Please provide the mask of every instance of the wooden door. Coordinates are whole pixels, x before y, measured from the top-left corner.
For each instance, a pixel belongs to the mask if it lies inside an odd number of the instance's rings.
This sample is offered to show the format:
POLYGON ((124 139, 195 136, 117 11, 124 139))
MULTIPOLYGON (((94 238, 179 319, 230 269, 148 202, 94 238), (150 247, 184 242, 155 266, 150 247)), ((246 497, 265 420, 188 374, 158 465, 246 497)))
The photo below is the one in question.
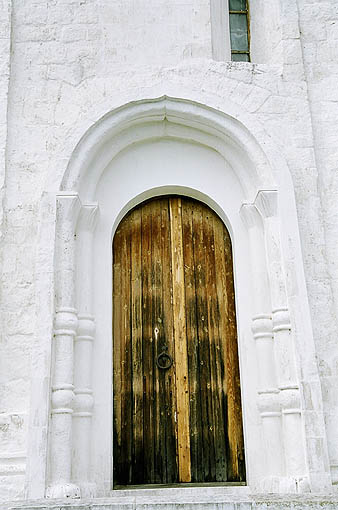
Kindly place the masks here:
POLYGON ((114 476, 114 485, 155 484, 169 484, 181 482, 240 482, 245 480, 244 446, 243 437, 231 241, 227 230, 217 215, 206 205, 187 197, 161 197, 142 204, 130 212, 121 222, 115 234, 113 244, 113 304, 114 476))

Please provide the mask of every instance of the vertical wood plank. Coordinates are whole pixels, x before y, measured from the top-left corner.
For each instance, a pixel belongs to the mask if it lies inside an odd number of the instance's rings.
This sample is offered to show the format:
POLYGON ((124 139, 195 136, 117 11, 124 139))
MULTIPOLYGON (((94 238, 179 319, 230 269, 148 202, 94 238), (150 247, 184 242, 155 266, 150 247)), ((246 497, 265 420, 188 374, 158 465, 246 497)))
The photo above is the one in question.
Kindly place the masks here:
POLYGON ((214 289, 213 288, 214 281, 212 279, 212 263, 211 259, 213 246, 213 239, 210 232, 209 216, 211 212, 206 206, 201 204, 201 211, 203 238, 204 259, 205 297, 205 304, 207 312, 205 319, 205 324, 207 335, 205 338, 205 354, 207 362, 207 369, 206 373, 207 377, 208 399, 208 428, 210 445, 209 456, 209 463, 210 469, 209 474, 210 480, 216 480, 216 451, 215 430, 218 425, 215 413, 215 377, 213 353, 213 347, 215 340, 214 330, 215 326, 213 310, 214 289))
POLYGON ((187 337, 189 380, 190 410, 190 436, 191 458, 191 472, 192 482, 197 482, 202 481, 201 471, 203 466, 203 445, 201 439, 202 422, 201 409, 200 378, 200 367, 198 343, 195 275, 194 252, 193 217, 194 209, 194 202, 185 198, 182 202, 183 253, 184 258, 186 309, 186 317, 187 337))
POLYGON ((131 334, 131 246, 130 223, 130 216, 128 216, 121 226, 122 244, 122 255, 121 259, 123 262, 121 274, 122 317, 121 326, 121 342, 120 346, 121 350, 121 400, 123 404, 121 412, 121 430, 122 442, 121 446, 124 453, 121 460, 121 484, 132 484, 132 465, 133 435, 132 431, 133 421, 132 411, 133 407, 132 402, 132 369, 131 365, 132 359, 131 353, 132 349, 131 342, 132 341, 131 334))
POLYGON ((165 374, 157 368, 156 363, 157 356, 163 351, 165 343, 163 328, 162 289, 161 228, 161 199, 152 201, 152 278, 153 300, 152 321, 154 345, 154 361, 153 359, 155 377, 154 382, 154 411, 156 418, 154 425, 155 459, 155 483, 162 483, 166 479, 165 436, 166 431, 165 422, 165 374))
POLYGON ((216 481, 224 481, 227 479, 226 466, 226 451, 224 414, 222 412, 222 397, 221 390, 222 386, 220 376, 220 339, 223 333, 219 329, 219 321, 218 302, 216 289, 217 275, 217 270, 215 256, 215 242, 213 224, 213 220, 216 214, 204 205, 203 220, 206 251, 205 249, 206 269, 206 285, 208 316, 209 348, 209 368, 211 389, 212 411, 212 423, 210 427, 213 437, 214 449, 215 455, 213 459, 214 463, 211 472, 212 478, 216 481))
POLYGON ((154 381, 154 368, 153 364, 154 356, 154 349, 152 319, 152 300, 153 296, 152 285, 152 203, 145 203, 142 208, 142 258, 143 280, 143 310, 142 317, 143 339, 143 384, 144 408, 144 483, 153 483, 155 475, 155 460, 154 425, 154 411, 153 407, 154 397, 153 391, 154 381))
POLYGON ((225 228, 223 229, 224 235, 225 271, 226 283, 225 292, 227 296, 227 340, 226 360, 227 368, 228 410, 228 439, 230 448, 230 455, 228 471, 228 480, 240 481, 245 479, 244 443, 241 404, 240 380, 237 335, 233 271, 232 250, 230 237, 225 228))
POLYGON ((228 310, 231 305, 228 301, 228 297, 226 293, 226 256, 224 242, 224 236, 225 236, 223 224, 221 224, 218 218, 214 217, 213 223, 215 240, 215 253, 217 278, 216 282, 217 296, 220 311, 219 322, 219 326, 221 338, 219 346, 220 348, 220 364, 221 386, 219 389, 221 392, 221 398, 223 415, 226 419, 225 427, 226 431, 227 461, 227 479, 231 478, 233 470, 232 466, 233 462, 233 445, 230 443, 228 435, 229 430, 228 407, 228 390, 232 391, 231 385, 228 389, 228 382, 229 376, 228 371, 232 369, 227 363, 227 354, 229 338, 228 317, 228 310))
POLYGON ((213 223, 215 242, 215 261, 217 278, 216 276, 216 287, 219 310, 219 319, 220 341, 219 345, 220 351, 220 376, 223 395, 224 393, 225 398, 227 394, 226 353, 228 338, 227 340, 228 330, 227 326, 228 318, 228 299, 225 291, 226 287, 226 272, 224 246, 224 239, 223 224, 219 221, 217 217, 214 217, 213 223))
MULTIPOLYGON (((163 343, 167 346, 169 355, 174 356, 174 340, 172 298, 171 255, 170 232, 169 199, 166 198, 161 201, 161 249, 162 271, 162 296, 163 310, 162 319, 163 343)), ((165 459, 166 475, 164 483, 174 483, 178 481, 177 441, 177 428, 175 420, 176 404, 176 391, 174 365, 169 369, 164 371, 162 376, 164 384, 162 388, 164 399, 163 403, 164 407, 165 447, 165 459)))
POLYGON ((179 476, 179 482, 191 482, 191 476, 190 442, 189 419, 189 397, 188 374, 187 342, 186 333, 185 299, 184 280, 183 246, 182 231, 181 202, 181 198, 171 198, 170 203, 171 245, 172 265, 173 293, 173 309, 174 323, 175 345, 175 357, 177 412, 178 446, 179 476))
POLYGON ((194 254, 196 273, 195 279, 196 289, 197 317, 198 343, 200 366, 200 391, 202 422, 201 437, 203 444, 203 462, 202 471, 200 475, 204 481, 213 481, 214 457, 215 457, 212 427, 213 412, 212 407, 212 397, 210 377, 210 359, 209 346, 208 313, 206 287, 206 262, 205 255, 206 249, 203 219, 203 204, 197 203, 194 207, 193 225, 194 231, 194 254))
POLYGON ((114 483, 115 485, 122 467, 120 465, 122 458, 122 421, 121 417, 122 409, 122 402, 121 398, 122 394, 121 361, 121 346, 120 342, 121 336, 122 312, 121 293, 121 253, 122 243, 120 228, 115 232, 113 247, 113 388, 114 392, 113 405, 113 417, 114 439, 113 449, 114 461, 114 483))
POLYGON ((131 305, 132 315, 131 319, 132 339, 132 377, 133 411, 133 484, 142 483, 143 477, 143 465, 144 461, 143 450, 143 371, 142 348, 142 278, 141 255, 141 210, 138 208, 132 211, 130 218, 131 238, 131 305))

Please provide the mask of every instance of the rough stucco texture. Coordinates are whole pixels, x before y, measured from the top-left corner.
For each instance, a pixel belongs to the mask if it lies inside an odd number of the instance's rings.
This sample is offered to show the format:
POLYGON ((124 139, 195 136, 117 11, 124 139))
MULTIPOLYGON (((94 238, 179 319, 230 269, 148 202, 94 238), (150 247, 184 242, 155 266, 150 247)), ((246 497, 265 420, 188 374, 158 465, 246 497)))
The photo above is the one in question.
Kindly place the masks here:
POLYGON ((211 61, 210 13, 209 0, 155 0, 144 2, 99 0, 12 0, 12 48, 10 84, 8 96, 9 36, 10 30, 7 1, 0 2, 0 11, 6 14, 0 23, 0 46, 3 72, 0 82, 0 189, 6 172, 3 232, 1 248, 2 270, 0 364, 0 498, 7 499, 23 496, 27 417, 30 403, 30 366, 36 316, 34 286, 35 259, 40 196, 44 189, 56 189, 73 149, 84 132, 107 111, 130 100, 167 95, 190 98, 206 104, 211 95, 223 106, 228 99, 242 108, 257 127, 266 129, 287 161, 294 181, 306 278, 322 385, 331 463, 338 466, 338 442, 336 436, 338 413, 338 356, 336 307, 338 302, 338 201, 336 120, 338 111, 336 48, 338 36, 338 9, 336 1, 283 0, 280 16, 284 23, 277 46, 283 48, 283 66, 217 63, 211 61), (9 131, 5 130, 7 114, 9 131))
POLYGON ((318 356, 328 437, 330 446, 329 451, 333 481, 338 482, 338 454, 337 429, 338 411, 336 395, 338 379, 337 313, 338 297, 338 245, 337 241, 338 227, 338 170, 337 166, 338 156, 337 137, 338 95, 337 80, 338 76, 337 55, 338 31, 338 7, 335 1, 311 1, 298 0, 302 47, 309 97, 315 146, 315 158, 318 174, 318 194, 321 204, 326 248, 324 252, 327 263, 327 276, 322 275, 322 282, 333 294, 331 313, 326 316, 325 324, 318 324, 317 341, 318 356), (323 332, 327 331, 327 337, 323 332))

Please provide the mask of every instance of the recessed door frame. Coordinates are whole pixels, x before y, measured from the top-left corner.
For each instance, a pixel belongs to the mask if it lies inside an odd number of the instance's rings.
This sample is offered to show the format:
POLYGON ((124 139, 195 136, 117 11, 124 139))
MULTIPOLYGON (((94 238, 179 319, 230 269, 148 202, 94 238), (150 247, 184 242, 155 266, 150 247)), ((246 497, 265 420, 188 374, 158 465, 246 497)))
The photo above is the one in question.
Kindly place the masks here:
POLYGON ((46 485, 50 497, 85 495, 108 495, 112 487, 111 396, 111 241, 117 224, 127 211, 145 199, 164 193, 185 194, 203 201, 217 212, 229 230, 233 245, 243 411, 248 483, 252 489, 276 492, 312 489, 330 485, 325 428, 321 406, 307 414, 307 403, 302 397, 298 377, 300 370, 317 402, 322 402, 315 353, 303 266, 292 180, 287 164, 267 133, 242 109, 226 102, 220 107, 219 96, 205 96, 206 106, 187 100, 164 97, 133 102, 111 112, 89 129, 76 148, 60 183, 51 174, 49 191, 42 196, 39 253, 42 263, 37 266, 37 292, 43 304, 37 319, 37 344, 47 363, 36 370, 32 386, 32 396, 29 455, 27 482, 30 497, 43 497, 46 485), (257 376, 271 363, 263 362, 272 354, 260 349, 267 336, 287 340, 297 354, 293 362, 292 384, 283 381, 274 388, 261 388, 257 376), (72 351, 57 364, 52 363, 52 381, 64 374, 64 369, 77 373, 85 360, 86 387, 78 380, 61 380, 59 385, 51 384, 50 393, 40 394, 49 375, 49 364, 54 356, 45 335, 51 335, 55 323, 53 344, 72 343, 76 334, 75 357, 72 351), (283 273, 286 266, 297 276, 297 295, 291 295, 289 283, 283 283, 284 301, 270 310, 268 305, 257 308, 257 296, 270 295, 277 288, 273 270, 277 262, 283 273), (151 169, 144 166, 145 158, 134 158, 132 165, 125 160, 142 146, 149 157, 157 151, 156 144, 178 143, 170 159, 163 160, 151 169), (311 428, 304 425, 311 419, 322 447, 320 463, 312 446, 311 428), (182 158, 174 159, 178 149, 185 159, 190 155, 195 161, 189 168, 180 168, 182 158), (258 270, 249 268, 248 253, 264 262, 258 270), (273 441, 273 449, 261 439, 267 431, 273 441), (275 450, 292 465, 275 462, 275 450), (257 453, 262 451, 269 462, 257 463, 257 453), (67 439, 67 445, 61 444, 59 429, 67 439), (288 457, 287 451, 297 448, 297 456, 288 457), (277 255, 271 247, 278 245, 277 255), (288 424, 280 431, 279 424, 288 424))

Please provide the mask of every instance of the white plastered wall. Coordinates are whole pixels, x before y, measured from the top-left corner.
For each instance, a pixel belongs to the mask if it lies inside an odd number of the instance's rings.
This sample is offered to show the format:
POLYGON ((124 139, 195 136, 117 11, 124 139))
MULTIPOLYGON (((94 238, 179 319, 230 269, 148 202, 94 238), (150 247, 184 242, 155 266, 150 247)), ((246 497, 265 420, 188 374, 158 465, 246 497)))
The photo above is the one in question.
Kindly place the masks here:
MULTIPOLYGON (((336 2, 280 0, 283 69, 274 70, 276 59, 269 66, 211 61, 209 0, 183 2, 179 0, 148 2, 146 11, 138 2, 105 0, 42 2, 3 1, 2 55, 7 67, 2 82, 1 172, 4 214, 1 243, 2 286, 1 299, 2 326, 0 399, 2 403, 0 431, 1 467, 0 499, 22 498, 27 456, 27 493, 32 497, 43 497, 48 421, 47 393, 54 304, 54 286, 55 200, 65 168, 78 141, 106 113, 131 101, 162 96, 184 97, 225 111, 241 121, 256 138, 278 170, 278 187, 285 198, 293 186, 283 187, 283 175, 288 176, 285 159, 292 175, 296 199, 303 254, 302 261, 295 234, 289 237, 282 228, 283 250, 290 300, 296 308, 304 292, 302 270, 299 283, 297 272, 304 263, 311 314, 299 307, 307 332, 296 337, 305 408, 310 470, 318 475, 326 470, 325 431, 319 425, 323 393, 332 470, 337 471, 336 310, 332 298, 336 266, 335 207, 333 177, 337 176, 335 100, 336 82, 336 2), (307 86, 314 102, 318 99, 313 121, 319 158, 315 160, 307 86), (322 386, 321 391, 311 346, 313 329, 322 386), (327 241, 330 247, 325 251, 325 221, 330 221, 327 241), (302 49, 308 71, 304 76, 302 49), (298 23, 297 2, 301 16, 301 31, 298 23), (12 25, 8 12, 12 3, 13 8, 12 25)), ((283 199, 281 203, 283 223, 294 225, 293 205, 283 199)), ((269 7, 257 12, 257 29, 271 26, 269 7)), ((257 53, 253 61, 269 62, 257 53)), ((251 8, 263 2, 251 0, 251 8)))

